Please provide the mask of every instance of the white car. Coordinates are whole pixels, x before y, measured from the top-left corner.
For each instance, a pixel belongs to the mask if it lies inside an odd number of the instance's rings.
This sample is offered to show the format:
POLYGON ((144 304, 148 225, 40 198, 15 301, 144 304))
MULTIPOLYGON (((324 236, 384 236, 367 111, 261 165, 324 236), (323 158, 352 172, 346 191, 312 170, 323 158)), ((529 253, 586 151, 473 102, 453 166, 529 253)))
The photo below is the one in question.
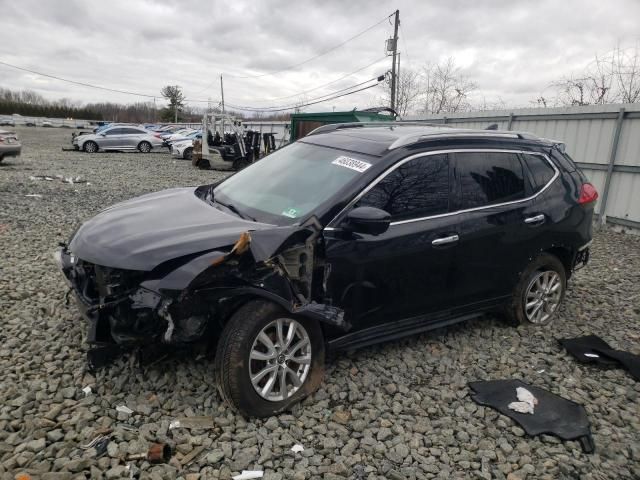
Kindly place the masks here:
POLYGON ((173 143, 171 146, 171 153, 172 157, 188 160, 192 159, 194 139, 188 139, 173 143))

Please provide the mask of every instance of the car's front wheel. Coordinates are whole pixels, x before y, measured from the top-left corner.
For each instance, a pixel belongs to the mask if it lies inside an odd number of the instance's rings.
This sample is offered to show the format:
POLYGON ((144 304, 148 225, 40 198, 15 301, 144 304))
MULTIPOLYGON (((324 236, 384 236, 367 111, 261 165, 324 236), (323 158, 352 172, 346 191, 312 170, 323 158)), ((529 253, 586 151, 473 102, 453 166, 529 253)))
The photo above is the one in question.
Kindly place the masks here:
POLYGON ((185 160, 192 160, 193 154, 193 149, 194 148, 190 147, 184 150, 183 157, 185 160))
POLYGON ((321 383, 324 370, 324 342, 321 328, 315 321, 291 315, 275 304, 255 299, 243 305, 231 318, 225 327, 219 340, 216 356, 216 370, 219 388, 223 397, 245 416, 266 417, 282 412, 317 389, 321 383))
POLYGON ((566 272, 563 264, 558 258, 551 254, 543 253, 536 258, 525 270, 521 276, 518 284, 515 289, 511 303, 507 308, 507 317, 515 324, 524 324, 545 325, 551 322, 555 316, 564 298, 566 287, 566 272))
POLYGON ((98 151, 98 144, 92 141, 86 141, 83 148, 85 152, 90 153, 94 153, 98 151))

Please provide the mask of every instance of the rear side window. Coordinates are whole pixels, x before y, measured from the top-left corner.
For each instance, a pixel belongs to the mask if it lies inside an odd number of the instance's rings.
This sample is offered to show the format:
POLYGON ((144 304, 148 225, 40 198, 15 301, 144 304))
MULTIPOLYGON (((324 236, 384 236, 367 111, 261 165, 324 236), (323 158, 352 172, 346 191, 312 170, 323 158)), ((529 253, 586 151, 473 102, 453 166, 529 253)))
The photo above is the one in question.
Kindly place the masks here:
POLYGON ((146 132, 144 132, 140 130, 132 128, 123 128, 122 130, 122 134, 142 134, 146 132))
POLYGON ((451 154, 455 161, 455 173, 457 181, 458 197, 461 209, 467 209, 518 200, 525 198, 525 184, 523 167, 516 153, 488 152, 460 152, 451 154))
POLYGON ((555 171, 546 159, 538 155, 523 154, 522 157, 526 164, 531 175, 532 185, 532 192, 536 193, 542 189, 553 177, 555 175, 555 171))
POLYGON ((394 221, 436 215, 448 212, 449 206, 449 164, 447 155, 443 154, 422 157, 410 160, 394 170, 385 177, 370 190, 357 202, 356 207, 363 206, 375 207, 387 211, 394 221))

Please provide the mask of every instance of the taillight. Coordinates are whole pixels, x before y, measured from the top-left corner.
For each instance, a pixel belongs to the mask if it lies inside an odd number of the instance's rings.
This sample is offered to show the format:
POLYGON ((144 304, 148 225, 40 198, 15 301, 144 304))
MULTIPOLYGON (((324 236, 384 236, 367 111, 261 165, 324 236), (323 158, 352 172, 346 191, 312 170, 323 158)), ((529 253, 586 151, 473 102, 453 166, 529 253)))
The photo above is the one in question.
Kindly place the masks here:
POLYGON ((595 187, 590 183, 585 183, 581 186, 580 195, 578 201, 579 204, 586 204, 594 202, 598 199, 598 193, 595 187))

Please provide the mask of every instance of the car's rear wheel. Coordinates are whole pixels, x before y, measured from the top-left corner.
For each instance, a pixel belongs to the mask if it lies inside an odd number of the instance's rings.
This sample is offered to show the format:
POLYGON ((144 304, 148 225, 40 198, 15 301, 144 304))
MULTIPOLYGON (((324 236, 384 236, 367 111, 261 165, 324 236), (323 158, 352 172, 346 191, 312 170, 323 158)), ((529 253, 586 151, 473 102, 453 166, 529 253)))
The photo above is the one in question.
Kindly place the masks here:
POLYGON ((144 142, 140 142, 138 146, 138 150, 143 153, 148 153, 151 151, 152 147, 150 143, 146 141, 142 141, 144 142))
POLYGON ((193 152, 193 148, 190 147, 186 149, 185 150, 183 153, 183 158, 186 160, 192 160, 193 152))
POLYGON ((317 322, 292 315, 273 303, 254 299, 244 305, 230 318, 221 335, 216 354, 216 370, 219 388, 223 397, 245 416, 266 417, 283 411, 298 402, 317 389, 321 382, 324 370, 324 342, 321 329, 317 322))
POLYGON ((98 144, 93 141, 86 141, 84 145, 84 151, 88 153, 94 153, 98 151, 98 144))
POLYGON ((506 310, 507 317, 513 324, 523 324, 546 325, 553 320, 564 298, 566 287, 566 271, 561 261, 556 257, 550 254, 542 253, 524 271, 514 292, 512 301, 506 310))

